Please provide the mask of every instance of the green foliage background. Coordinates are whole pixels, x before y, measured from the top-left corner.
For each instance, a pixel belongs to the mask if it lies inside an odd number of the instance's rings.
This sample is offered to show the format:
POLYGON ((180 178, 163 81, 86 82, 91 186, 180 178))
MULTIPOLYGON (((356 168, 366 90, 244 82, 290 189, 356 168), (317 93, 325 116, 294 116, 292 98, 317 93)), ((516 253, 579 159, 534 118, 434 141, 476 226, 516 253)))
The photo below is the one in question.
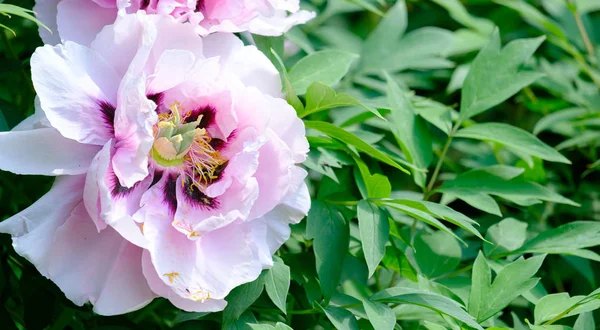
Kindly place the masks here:
MULTIPOLYGON (((313 204, 308 218, 294 227, 292 237, 277 254, 275 268, 263 272, 259 279, 232 291, 226 311, 210 314, 180 312, 160 298, 140 311, 116 317, 95 316, 89 306, 77 307, 12 249, 9 235, 0 235, 0 329, 8 329, 322 329, 595 329, 599 316, 600 175, 597 147, 600 137, 600 0, 432 0, 428 1, 314 0, 302 3, 319 13, 317 19, 278 38, 254 37, 254 42, 282 71, 287 98, 305 121, 311 149, 307 162, 313 204)), ((30 79, 29 57, 41 43, 35 23, 13 15, 0 17, 0 23, 12 30, 0 30, 0 130, 5 132, 34 112, 34 92, 30 79)), ((48 190, 53 178, 15 175, 0 171, 0 220, 29 206, 48 190)), ((4 1, 31 9, 33 0, 4 1)))

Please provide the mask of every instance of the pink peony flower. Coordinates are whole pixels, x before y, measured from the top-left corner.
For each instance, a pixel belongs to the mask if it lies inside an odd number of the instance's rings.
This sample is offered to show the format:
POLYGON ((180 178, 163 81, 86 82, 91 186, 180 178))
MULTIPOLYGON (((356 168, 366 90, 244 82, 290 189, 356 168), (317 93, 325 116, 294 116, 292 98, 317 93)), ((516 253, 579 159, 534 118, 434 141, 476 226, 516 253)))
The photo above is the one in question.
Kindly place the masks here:
POLYGON ((252 46, 245 46, 232 34, 213 34, 205 38, 198 37, 192 24, 177 22, 174 17, 138 13, 118 18, 115 24, 103 29, 89 48, 73 42, 38 48, 31 59, 33 81, 39 97, 39 106, 35 114, 9 132, 0 133, 0 168, 16 173, 58 176, 51 190, 32 206, 0 224, 0 232, 12 234, 15 250, 33 263, 42 274, 55 282, 70 300, 79 305, 91 301, 97 313, 107 315, 124 313, 143 307, 158 295, 167 298, 176 306, 187 311, 219 311, 226 305, 225 297, 233 288, 256 279, 262 270, 272 266, 272 255, 290 236, 289 224, 298 222, 308 213, 310 198, 304 180, 306 172, 295 165, 304 160, 308 149, 304 125, 290 105, 280 98, 280 79, 277 71, 265 56, 252 46))
POLYGON ((47 30, 40 28, 40 34, 45 44, 56 44, 68 40, 85 45, 89 45, 99 31, 105 26, 113 23, 118 14, 133 13, 142 10, 149 14, 171 15, 181 22, 189 21, 196 26, 196 32, 204 36, 210 33, 219 32, 239 32, 248 31, 254 34, 273 36, 281 35, 289 30, 292 26, 305 23, 315 17, 315 13, 299 9, 299 0, 37 0, 34 10, 37 14, 38 18, 54 31, 59 32, 51 35, 47 30))

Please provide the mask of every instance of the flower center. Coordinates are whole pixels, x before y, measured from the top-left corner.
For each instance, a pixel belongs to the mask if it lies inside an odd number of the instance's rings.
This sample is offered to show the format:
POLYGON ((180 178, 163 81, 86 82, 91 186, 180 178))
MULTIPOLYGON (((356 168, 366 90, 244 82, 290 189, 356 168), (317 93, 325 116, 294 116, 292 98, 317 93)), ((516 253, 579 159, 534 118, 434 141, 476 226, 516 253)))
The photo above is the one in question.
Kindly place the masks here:
POLYGON ((166 168, 172 168, 186 175, 191 184, 202 190, 214 180, 218 178, 223 166, 228 161, 221 156, 219 151, 215 150, 211 144, 211 138, 205 128, 199 128, 202 118, 202 114, 192 122, 188 122, 185 116, 181 116, 181 103, 175 102, 170 107, 171 112, 159 114, 159 121, 154 128, 154 142, 150 155, 159 166, 166 168))

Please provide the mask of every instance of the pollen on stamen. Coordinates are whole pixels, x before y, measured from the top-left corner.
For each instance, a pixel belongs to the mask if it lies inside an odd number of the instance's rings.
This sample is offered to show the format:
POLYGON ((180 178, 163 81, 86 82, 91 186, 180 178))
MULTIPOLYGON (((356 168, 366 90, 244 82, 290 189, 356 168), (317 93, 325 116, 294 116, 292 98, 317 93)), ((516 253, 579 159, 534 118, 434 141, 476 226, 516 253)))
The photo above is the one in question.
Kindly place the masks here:
POLYGON ((169 273, 163 274, 163 276, 167 276, 170 283, 174 283, 174 279, 178 276, 179 276, 179 273, 177 272, 173 272, 169 273))

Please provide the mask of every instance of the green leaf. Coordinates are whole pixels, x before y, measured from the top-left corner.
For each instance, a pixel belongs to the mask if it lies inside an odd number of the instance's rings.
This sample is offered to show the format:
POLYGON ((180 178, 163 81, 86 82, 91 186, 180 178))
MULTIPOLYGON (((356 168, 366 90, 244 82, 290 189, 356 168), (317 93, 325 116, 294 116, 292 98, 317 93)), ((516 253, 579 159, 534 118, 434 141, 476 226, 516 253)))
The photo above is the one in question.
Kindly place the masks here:
POLYGON ((0 110, 0 132, 9 131, 10 129, 7 122, 5 117, 1 109, 0 110))
POLYGON ((494 27, 494 23, 487 19, 477 17, 470 15, 462 3, 458 0, 431 0, 441 6, 445 8, 453 19, 458 22, 465 26, 477 31, 485 36, 490 35, 493 31, 494 27))
POLYGON ((577 221, 568 223, 556 228, 544 231, 534 238, 526 243, 519 249, 513 252, 513 254, 532 253, 540 253, 559 254, 574 255, 598 261, 600 261, 600 256, 593 252, 582 249, 600 245, 600 223, 591 221, 577 221))
POLYGON ((248 324, 252 330, 293 330, 292 328, 285 324, 280 322, 277 322, 275 326, 274 326, 267 324, 248 324))
POLYGON ((445 194, 451 197, 455 197, 462 200, 473 207, 488 213, 493 214, 498 216, 502 216, 499 206, 495 200, 487 194, 480 193, 473 191, 464 190, 462 191, 454 191, 451 193, 447 193, 445 194))
POLYGON ((476 115, 502 102, 543 76, 543 73, 519 71, 523 63, 530 58, 545 38, 541 37, 532 39, 521 39, 510 42, 501 50, 499 31, 495 30, 488 45, 481 50, 471 65, 463 86, 461 100, 459 121, 463 121, 476 115))
POLYGON ((488 167, 469 171, 459 175, 453 180, 445 181, 442 186, 436 189, 436 191, 450 194, 458 198, 476 191, 480 194, 493 195, 503 198, 519 205, 527 206, 545 201, 578 206, 578 204, 536 183, 524 181, 522 177, 523 169, 502 165, 496 165, 488 167))
POLYGON ((54 33, 50 29, 35 17, 32 15, 33 11, 29 10, 10 4, 0 4, 0 13, 10 14, 19 16, 34 22, 38 25, 49 31, 50 33, 54 33))
POLYGON ((371 65, 367 71, 376 73, 380 70, 386 70, 392 72, 396 72, 411 69, 417 70, 443 68, 450 68, 454 66, 454 63, 444 58, 450 51, 454 44, 455 39, 453 33, 447 30, 434 27, 425 27, 412 31, 407 34, 398 42, 388 45, 393 51, 392 55, 377 62, 371 65))
POLYGON ((530 133, 514 126, 502 123, 483 123, 476 124, 460 130, 456 133, 456 137, 468 138, 487 141, 491 141, 507 147, 511 150, 540 158, 545 160, 570 164, 570 161, 553 148, 549 146, 530 133))
POLYGON ((374 204, 366 200, 362 200, 358 203, 357 210, 357 215, 361 242, 370 277, 373 275, 377 267, 383 258, 385 251, 385 245, 389 237, 389 224, 387 216, 374 204))
POLYGON ((324 84, 319 82, 314 82, 309 87, 306 93, 306 106, 304 111, 298 113, 299 118, 303 118, 311 114, 330 109, 340 107, 345 107, 356 106, 361 107, 371 112, 380 118, 384 119, 384 117, 374 108, 363 105, 360 101, 349 95, 344 93, 338 92, 324 84))
POLYGON ((265 278, 265 288, 268 295, 276 306, 286 314, 286 300, 290 284, 290 269, 280 258, 275 256, 273 267, 267 271, 265 278))
POLYGON ((201 318, 209 314, 209 312, 187 312, 180 310, 179 310, 175 316, 173 320, 173 324, 183 323, 183 322, 200 319, 201 318))
POLYGON ((460 245, 453 237, 441 231, 436 231, 432 233, 423 233, 415 237, 414 246, 415 252, 414 256, 420 270, 420 273, 429 278, 433 278, 439 276, 449 273, 457 267, 461 260, 462 252, 460 245))
POLYGON ((581 330, 596 329, 593 313, 589 312, 584 312, 586 313, 581 313, 577 319, 573 328, 573 330, 581 330))
POLYGON ((349 243, 349 226, 340 210, 332 206, 327 205, 320 201, 313 201, 307 220, 307 224, 306 235, 308 239, 313 239, 313 246, 316 262, 316 267, 320 282, 323 295, 327 302, 336 290, 341 277, 343 262, 347 254, 349 243))
POLYGON ((398 169, 408 174, 409 172, 396 162, 390 157, 360 139, 353 134, 346 131, 330 123, 318 121, 305 121, 306 128, 318 130, 319 131, 345 143, 355 147, 359 150, 370 155, 372 157, 398 169))
POLYGON ((505 253, 511 251, 513 251, 521 247, 525 241, 527 236, 527 228, 528 224, 512 218, 506 218, 490 227, 487 232, 485 238, 492 243, 484 243, 484 252, 488 257, 491 256, 505 253))
POLYGON ((373 326, 374 329, 381 330, 393 330, 396 324, 396 317, 394 311, 388 306, 384 304, 378 302, 374 302, 370 300, 364 300, 363 305, 367 314, 369 320, 373 326))
POLYGON ((312 54, 316 51, 307 36, 300 26, 295 26, 285 33, 286 40, 287 39, 299 47, 308 54, 312 54))
POLYGON ((495 0, 495 2, 499 4, 515 10, 530 24, 542 30, 546 31, 562 40, 568 40, 562 28, 557 23, 553 21, 533 6, 521 0, 495 0))
POLYGON ((382 201, 381 204, 387 207, 397 210, 423 222, 447 233, 464 243, 455 233, 442 223, 433 216, 430 213, 426 208, 419 204, 414 204, 415 201, 409 201, 409 203, 405 203, 405 201, 397 201, 382 201))
POLYGON ((255 281, 241 285, 233 289, 225 299, 228 303, 223 312, 223 324, 227 324, 235 322, 258 298, 263 291, 264 287, 266 271, 263 271, 255 281))
POLYGON ((375 30, 371 33, 363 44, 360 60, 360 67, 364 70, 369 70, 373 68, 378 68, 381 61, 385 61, 394 54, 395 48, 391 46, 396 44, 405 31, 407 26, 407 14, 406 5, 404 0, 398 0, 393 7, 386 12, 386 16, 382 19, 375 30))
MULTIPOLYGON (((367 166, 359 157, 354 157, 355 163, 356 163, 362 178, 364 186, 366 190, 366 194, 365 198, 389 198, 391 193, 391 184, 386 176, 378 173, 371 175, 367 166)), ((359 182, 359 189, 361 189, 361 185, 359 182)))
MULTIPOLYGON (((454 210, 448 206, 426 201, 402 200, 396 199, 398 200, 387 200, 383 203, 389 204, 404 205, 424 212, 437 218, 445 220, 466 230, 481 239, 483 239, 483 237, 473 225, 478 225, 476 222, 463 214, 454 210)), ((448 232, 446 227, 441 228, 437 228, 447 232, 448 232)), ((462 240, 450 231, 453 236, 462 241, 462 240)))
POLYGON ((476 329, 483 330, 483 329, 475 320, 472 316, 466 313, 461 305, 449 298, 434 293, 412 289, 399 287, 394 287, 383 290, 377 293, 370 298, 370 300, 380 302, 402 304, 411 304, 427 308, 439 313, 445 314, 476 329))
POLYGON ((253 329, 251 325, 252 324, 257 323, 257 321, 255 317, 252 312, 248 310, 243 313, 237 320, 227 323, 223 323, 222 329, 225 330, 249 330, 253 329))
POLYGON ((319 306, 325 313, 330 322, 334 325, 335 329, 344 330, 359 330, 359 327, 355 317, 351 312, 343 308, 330 306, 326 308, 324 308, 319 305, 319 306))
POLYGON ((500 311, 513 301, 514 299, 530 290, 538 283, 539 278, 532 278, 540 267, 546 255, 532 257, 526 260, 522 258, 504 267, 497 275, 492 284, 490 267, 482 253, 480 252, 473 266, 472 285, 468 306, 469 313, 475 317, 478 322, 482 322, 490 318, 500 311))
POLYGON ((534 310, 535 324, 541 324, 544 322, 552 320, 556 321, 556 320, 580 314, 580 313, 589 312, 600 308, 600 300, 586 300, 586 296, 576 296, 570 297, 568 292, 547 295, 541 298, 537 303, 534 310), (581 301, 588 301, 582 304, 581 301))
POLYGON ((257 35, 251 35, 254 41, 257 48, 265 55, 266 55, 276 68, 279 64, 279 58, 283 57, 284 51, 284 38, 281 36, 276 37, 257 35), (271 51, 271 48, 275 53, 274 55, 271 51))
POLYGON ((583 116, 590 113, 590 110, 583 108, 571 108, 555 112, 554 112, 543 117, 537 122, 532 132, 536 135, 543 131, 550 130, 556 125, 565 122, 582 117, 583 116))
POLYGON ((404 277, 416 283, 418 279, 417 275, 417 271, 413 267, 407 258, 404 253, 394 246, 386 246, 385 254, 382 260, 382 264, 385 268, 389 269, 398 273, 404 277))
MULTIPOLYGON (((421 117, 416 115, 412 106, 405 94, 390 76, 386 74, 388 85, 388 96, 391 110, 389 123, 390 128, 403 152, 407 160, 419 168, 427 168, 430 164, 433 158, 432 140, 426 123, 421 117)), ((413 170, 413 176, 415 183, 421 187, 424 187, 426 183, 426 173, 413 170)))
POLYGON ((288 74, 289 79, 294 90, 300 95, 305 94, 309 86, 314 82, 320 82, 329 86, 336 84, 344 77, 349 70, 351 65, 358 57, 357 55, 343 51, 333 50, 322 50, 304 57, 295 64, 288 74))
POLYGON ((283 62, 279 56, 272 47, 270 51, 276 61, 276 65, 278 64, 281 76, 286 94, 286 101, 295 109, 297 113, 304 112, 304 106, 298 97, 291 83, 290 82, 289 77, 287 71, 283 62))

